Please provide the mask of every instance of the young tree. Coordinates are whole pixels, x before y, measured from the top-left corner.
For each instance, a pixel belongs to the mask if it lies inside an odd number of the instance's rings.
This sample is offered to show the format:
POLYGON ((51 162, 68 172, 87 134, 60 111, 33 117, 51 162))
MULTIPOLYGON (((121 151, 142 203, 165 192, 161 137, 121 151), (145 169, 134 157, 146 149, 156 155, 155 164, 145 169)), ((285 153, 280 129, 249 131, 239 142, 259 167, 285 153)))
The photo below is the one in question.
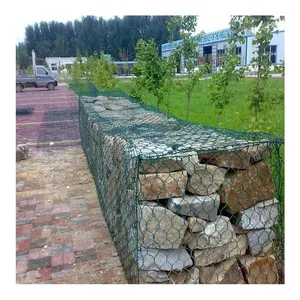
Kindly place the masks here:
POLYGON ((107 58, 105 57, 103 52, 100 52, 99 58, 97 54, 93 54, 95 55, 88 58, 87 65, 87 71, 88 75, 87 75, 90 80, 94 82, 95 86, 100 90, 113 90, 116 85, 117 81, 114 76, 114 74, 116 71, 116 67, 113 63, 109 62, 107 58))
POLYGON ((164 100, 164 99, 169 87, 168 83, 169 81, 167 80, 170 75, 168 66, 166 61, 158 54, 158 50, 154 40, 150 39, 149 41, 139 40, 136 46, 136 62, 132 72, 137 76, 134 80, 133 85, 133 89, 145 89, 149 92, 153 94, 157 99, 157 108, 159 109, 160 105, 164 100))
POLYGON ((200 78, 207 72, 207 65, 205 64, 199 66, 198 69, 195 69, 195 61, 198 57, 198 53, 197 49, 198 45, 197 39, 192 38, 192 35, 195 31, 197 24, 197 16, 176 16, 171 18, 167 26, 171 36, 177 27, 181 28, 180 29, 180 35, 182 40, 182 44, 178 48, 174 50, 170 57, 174 64, 177 60, 177 57, 184 57, 186 64, 187 76, 187 80, 182 81, 178 82, 178 84, 182 90, 186 93, 187 97, 187 101, 186 120, 189 120, 190 104, 192 93, 195 87, 199 82, 200 78))
POLYGON ((17 62, 19 62, 21 70, 22 69, 26 69, 32 62, 31 63, 31 58, 28 56, 26 46, 24 43, 19 43, 16 47, 16 58, 17 62))
POLYGON ((83 63, 81 54, 79 50, 77 50, 77 54, 76 59, 73 64, 71 68, 71 72, 72 78, 73 80, 78 81, 84 77, 85 75, 85 68, 84 63, 83 63))
POLYGON ((218 126, 220 126, 220 122, 221 116, 226 106, 229 106, 231 100, 235 93, 230 87, 230 83, 233 81, 238 81, 244 77, 245 68, 243 67, 235 68, 239 63, 239 58, 236 54, 236 46, 237 42, 245 43, 243 38, 242 40, 239 36, 231 35, 228 38, 228 45, 225 49, 225 55, 221 59, 220 63, 220 67, 217 73, 212 75, 212 79, 210 84, 208 85, 209 89, 209 97, 212 103, 214 103, 217 110, 218 120, 217 118, 218 126))
POLYGON ((255 50, 253 52, 254 55, 250 62, 251 66, 257 70, 256 74, 256 78, 251 87, 248 95, 249 109, 254 111, 255 117, 255 125, 258 126, 258 113, 263 111, 265 102, 268 100, 268 95, 265 90, 265 87, 271 75, 271 67, 272 63, 270 57, 271 53, 267 51, 273 36, 273 33, 277 27, 277 23, 280 19, 273 16, 233 16, 231 20, 231 27, 233 34, 240 35, 244 33, 246 29, 254 31, 254 37, 252 44, 256 46, 255 50))

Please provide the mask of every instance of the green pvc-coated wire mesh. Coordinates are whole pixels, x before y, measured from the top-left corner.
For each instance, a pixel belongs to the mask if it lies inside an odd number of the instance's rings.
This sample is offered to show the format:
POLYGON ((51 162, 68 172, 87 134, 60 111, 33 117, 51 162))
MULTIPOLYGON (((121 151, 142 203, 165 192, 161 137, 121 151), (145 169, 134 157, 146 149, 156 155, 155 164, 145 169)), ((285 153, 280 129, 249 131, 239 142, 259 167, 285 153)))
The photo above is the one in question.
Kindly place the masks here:
POLYGON ((251 284, 284 283, 284 215, 282 161, 280 150, 283 140, 273 135, 262 133, 247 133, 188 123, 144 105, 129 97, 121 91, 107 92, 99 92, 91 82, 83 85, 74 83, 69 86, 79 95, 79 121, 82 144, 94 179, 101 207, 122 263, 125 274, 129 283, 190 283, 213 284, 218 283, 251 284))

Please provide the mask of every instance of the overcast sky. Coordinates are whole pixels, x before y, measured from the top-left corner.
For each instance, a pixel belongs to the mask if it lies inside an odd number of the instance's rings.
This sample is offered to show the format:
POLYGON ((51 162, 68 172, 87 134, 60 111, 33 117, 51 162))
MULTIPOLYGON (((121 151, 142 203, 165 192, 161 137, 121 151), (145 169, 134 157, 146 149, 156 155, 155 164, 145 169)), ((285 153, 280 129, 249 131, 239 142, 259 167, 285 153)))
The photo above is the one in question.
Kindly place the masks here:
MULTIPOLYGON (((133 0, 113 0, 109 1, 97 0, 86 0, 79 2, 73 2, 57 0, 51 0, 51 6, 41 9, 41 2, 36 0, 26 0, 27 5, 20 10, 15 11, 17 16, 14 20, 14 24, 16 43, 24 41, 25 35, 25 26, 32 25, 36 22, 45 21, 47 22, 54 21, 62 22, 73 21, 87 15, 92 15, 109 19, 117 15, 121 17, 125 15, 168 15, 175 14, 188 15, 199 15, 197 32, 203 31, 210 32, 230 27, 229 26, 230 15, 242 12, 234 12, 228 0, 225 2, 229 5, 225 9, 219 5, 215 0, 212 5, 207 1, 205 5, 209 4, 209 9, 204 7, 201 1, 183 0, 182 1, 176 0, 152 0, 148 2, 140 1, 144 3, 143 7, 135 5, 137 2, 133 0), (167 4, 172 3, 172 6, 167 4), (150 2, 152 5, 148 6, 150 2)), ((283 22, 279 27, 285 30, 283 22)), ((245 14, 251 14, 251 11, 245 14)))

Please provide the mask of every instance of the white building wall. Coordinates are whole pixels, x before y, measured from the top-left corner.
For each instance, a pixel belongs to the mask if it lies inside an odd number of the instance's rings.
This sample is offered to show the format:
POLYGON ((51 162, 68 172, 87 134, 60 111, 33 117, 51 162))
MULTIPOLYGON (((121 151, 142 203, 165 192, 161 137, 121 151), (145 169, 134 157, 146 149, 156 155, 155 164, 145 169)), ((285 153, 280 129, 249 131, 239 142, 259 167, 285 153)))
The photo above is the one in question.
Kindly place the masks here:
MULTIPOLYGON (((65 65, 72 65, 76 59, 76 57, 46 57, 45 59, 48 65, 51 72, 53 73, 57 73, 58 68, 61 67, 65 67, 65 65), (53 69, 53 65, 56 65, 57 70, 55 70, 53 69)), ((86 62, 86 58, 84 57, 82 57, 82 61, 85 62, 86 62)))
MULTIPOLYGON (((280 64, 282 59, 283 61, 285 56, 284 41, 284 31, 282 31, 277 34, 274 34, 272 39, 270 43, 270 45, 276 45, 277 47, 276 64, 280 64)), ((252 42, 254 38, 253 36, 249 36, 248 38, 247 36, 247 65, 250 65, 251 59, 257 54, 253 54, 253 52, 255 49, 255 45, 252 45, 252 42)))

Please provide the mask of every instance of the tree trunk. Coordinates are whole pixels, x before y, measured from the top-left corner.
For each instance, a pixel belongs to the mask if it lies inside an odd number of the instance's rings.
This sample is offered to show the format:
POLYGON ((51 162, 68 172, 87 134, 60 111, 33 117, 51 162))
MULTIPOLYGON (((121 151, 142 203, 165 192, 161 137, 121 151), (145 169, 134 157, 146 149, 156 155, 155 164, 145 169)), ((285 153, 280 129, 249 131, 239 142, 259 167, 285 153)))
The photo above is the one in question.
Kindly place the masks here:
POLYGON ((218 121, 218 126, 220 126, 220 124, 221 112, 219 110, 218 115, 218 120, 217 123, 218 121))
POLYGON ((190 98, 191 94, 190 91, 188 91, 187 96, 188 97, 187 100, 188 100, 187 105, 186 117, 186 121, 190 120, 189 119, 190 104, 190 98))

